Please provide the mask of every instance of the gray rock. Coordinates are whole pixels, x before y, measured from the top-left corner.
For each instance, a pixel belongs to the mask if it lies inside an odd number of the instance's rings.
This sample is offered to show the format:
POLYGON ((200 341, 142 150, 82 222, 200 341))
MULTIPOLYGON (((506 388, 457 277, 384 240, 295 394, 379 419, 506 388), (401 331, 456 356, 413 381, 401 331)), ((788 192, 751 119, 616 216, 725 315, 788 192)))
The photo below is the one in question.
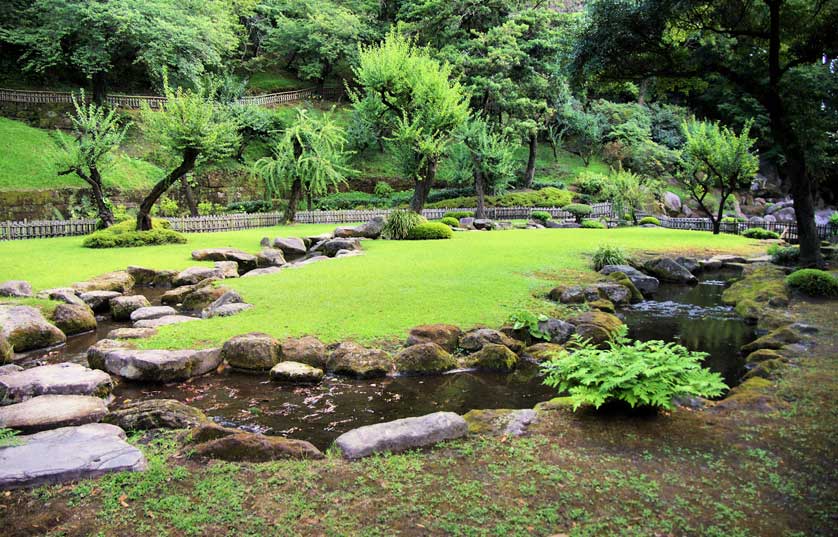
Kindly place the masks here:
POLYGON ((590 289, 595 292, 597 296, 594 300, 601 298, 604 298, 616 304, 620 305, 629 303, 631 299, 631 291, 625 286, 617 283, 603 282, 591 284, 590 289))
POLYGON ((339 344, 332 353, 328 363, 328 369, 336 373, 362 379, 384 377, 390 372, 392 365, 389 355, 384 351, 377 349, 368 349, 352 341, 347 341, 339 344))
POLYGON ((524 347, 520 342, 496 330, 485 328, 477 328, 469 331, 463 334, 459 341, 459 347, 468 352, 476 352, 480 350, 487 344, 497 344, 506 346, 514 352, 519 352, 524 347))
POLYGON ((472 217, 465 217, 459 219, 459 227, 466 229, 475 229, 474 223, 475 221, 476 220, 472 217))
POLYGON ((696 277, 686 268, 678 263, 673 259, 666 257, 654 259, 647 262, 644 266, 646 270, 661 281, 676 283, 681 283, 692 284, 697 283, 696 277))
POLYGON ((326 347, 318 338, 311 336, 305 336, 298 338, 287 338, 281 342, 281 360, 293 361, 306 364, 321 369, 325 369, 328 361, 326 347))
POLYGON ((87 305, 67 304, 59 304, 52 313, 52 322, 66 335, 74 335, 92 331, 97 328, 97 322, 92 310, 87 305))
POLYGON ((167 399, 154 399, 150 400, 131 402, 111 412, 102 420, 127 430, 178 429, 190 428, 211 422, 209 418, 200 410, 175 400, 167 399))
POLYGON ((214 267, 213 268, 200 266, 202 267, 191 267, 179 272, 173 281, 173 285, 177 287, 188 285, 195 285, 204 280, 212 278, 223 279, 222 271, 214 267))
POLYGON ((203 319, 219 316, 229 316, 249 308, 250 304, 245 304, 238 292, 231 290, 223 294, 202 310, 201 315, 203 319), (235 305, 235 307, 229 307, 235 305))
POLYGON ((217 300, 225 295, 231 289, 223 286, 207 285, 199 285, 188 293, 182 296, 182 309, 199 312, 210 305, 217 300))
POLYGON ((260 333, 250 333, 231 338, 225 342, 222 348, 222 358, 233 368, 246 370, 269 370, 280 361, 280 342, 268 334, 260 333))
POLYGON ((575 333, 575 326, 570 323, 557 319, 549 319, 545 321, 539 321, 538 326, 541 331, 549 335, 549 342, 559 344, 563 343, 569 340, 571 336, 575 333))
POLYGON ((777 222, 784 223, 796 223, 796 218, 795 211, 793 207, 787 207, 775 212, 771 215, 776 219, 777 222))
POLYGON ((263 248, 257 258, 258 266, 263 268, 268 267, 280 267, 286 264, 286 261, 282 250, 271 248, 263 248))
POLYGON ((98 422, 109 412, 104 400, 98 397, 79 395, 42 395, 27 400, 21 403, 0 407, 0 427, 15 429, 27 433, 36 432, 63 427, 81 425, 98 422))
MULTIPOLYGON (((196 445, 193 450, 194 456, 240 462, 263 462, 284 459, 323 459, 325 455, 309 442, 276 436, 270 436, 226 429, 222 429, 221 436, 196 445)), ((210 427, 203 426, 204 431, 210 427)), ((197 434, 193 431, 193 437, 197 434)))
POLYGON ((330 259, 328 256, 322 255, 314 255, 316 256, 306 258, 306 259, 300 261, 296 261, 286 266, 289 268, 298 268, 318 262, 330 259))
POLYGON ((475 219, 472 223, 475 229, 482 230, 490 230, 494 229, 494 222, 490 219, 475 219))
POLYGON ((139 309, 150 307, 151 305, 147 298, 141 295, 133 295, 129 296, 119 296, 110 300, 110 310, 112 318, 117 321, 125 321, 130 320, 132 312, 139 309))
MULTIPOLYGON (((239 277, 239 266, 237 262, 233 261, 219 261, 214 263, 214 266, 217 271, 219 271, 219 277, 224 279, 235 278, 239 277)), ((255 263, 254 266, 255 269, 255 263)))
POLYGON ((148 307, 143 307, 133 311, 130 315, 130 320, 134 322, 142 320, 155 319, 166 316, 173 315, 177 313, 175 309, 169 306, 150 306, 148 307))
POLYGON ((320 382, 324 376, 323 370, 306 364, 290 361, 286 361, 276 364, 270 371, 270 378, 275 381, 310 384, 320 382))
POLYGON ((456 352, 462 332, 460 328, 456 326, 447 324, 433 324, 418 326, 410 330, 405 346, 415 345, 425 343, 435 343, 450 353, 456 352))
POLYGON ((13 364, 8 364, 0 366, 0 376, 19 372, 24 370, 23 368, 17 365, 13 364))
POLYGON ((125 432, 118 427, 106 424, 88 424, 76 427, 66 427, 18 438, 19 444, 0 449, 0 489, 11 489, 37 486, 49 483, 60 483, 98 477, 111 472, 146 470, 147 461, 139 450, 125 442, 125 432))
POLYGON ((672 192, 666 191, 663 196, 663 203, 665 208, 670 216, 675 216, 680 213, 682 206, 682 202, 679 196, 672 192))
POLYGON ((702 268, 699 263, 696 259, 682 256, 680 256, 675 258, 676 263, 687 269, 689 272, 694 273, 702 268))
POLYGON ((357 459, 381 452, 399 452, 465 436, 468 432, 468 425, 462 417, 452 412, 438 412, 419 417, 406 418, 357 428, 344 433, 336 439, 335 445, 346 459, 357 459))
POLYGON ((39 309, 28 306, 22 306, 0 305, 0 339, 4 339, 13 347, 16 352, 23 352, 35 349, 45 348, 65 343, 66 337, 64 333, 46 320, 39 309))
POLYGON ((124 348, 95 348, 88 349, 88 360, 90 366, 132 381, 159 382, 168 382, 181 381, 213 371, 222 363, 221 349, 193 350, 140 350, 124 348))
POLYGON ((777 222, 777 219, 772 215, 768 215, 764 216, 764 221, 766 224, 775 223, 777 222))
POLYGON ((113 387, 113 382, 108 374, 73 363, 63 363, 40 366, 0 376, 0 405, 19 403, 37 396, 46 395, 87 395, 99 397, 108 397, 113 387))
POLYGON ((157 330, 153 328, 119 328, 111 330, 105 338, 114 340, 117 339, 143 339, 152 337, 157 334, 157 330))
POLYGON ((751 216, 748 221, 749 226, 756 227, 760 227, 764 226, 765 222, 764 218, 760 216, 751 216))
POLYGON ((252 270, 242 275, 242 277, 251 277, 260 276, 277 273, 281 271, 282 267, 277 266, 268 267, 252 270))
POLYGON ((654 294, 657 290, 659 286, 659 280, 655 277, 644 274, 630 265, 605 265, 600 271, 601 274, 607 275, 616 272, 623 272, 631 281, 643 295, 654 294))
POLYGON ((151 286, 155 285, 158 279, 159 271, 153 269, 132 265, 127 267, 126 271, 134 280, 134 285, 139 286, 151 286))
POLYGON ((257 268, 258 264, 258 260, 257 256, 245 252, 234 248, 211 248, 193 251, 191 255, 194 260, 199 261, 221 261, 236 262, 238 268, 245 272, 257 268))
POLYGON ((90 291, 80 295, 81 300, 96 313, 104 313, 109 311, 111 299, 121 296, 121 293, 114 291, 90 291))
POLYGON ((366 223, 353 228, 347 227, 337 227, 334 232, 334 237, 341 238, 361 238, 376 239, 380 237, 384 226, 385 220, 384 216, 378 216, 366 223))
POLYGON ((352 251, 361 250, 361 245, 359 239, 355 238, 335 238, 326 241, 318 245, 317 249, 312 251, 322 252, 323 255, 334 258, 338 251, 343 250, 352 251))
POLYGON ((253 304, 241 303, 233 303, 229 304, 225 304, 216 308, 209 312, 202 313, 202 318, 223 317, 227 317, 235 315, 252 308, 253 304))
POLYGON ((306 246, 302 239, 294 237, 289 238, 275 238, 273 242, 273 247, 282 251, 286 259, 295 259, 304 256, 307 252, 306 246))
POLYGON ((96 290, 115 291, 124 293, 131 289, 135 284, 133 277, 126 271, 116 271, 100 275, 87 281, 75 283, 72 287, 79 293, 87 292, 96 290))
POLYGON ((154 319, 150 319, 138 321, 132 326, 135 328, 151 328, 155 329, 164 326, 201 320, 199 318, 180 315, 170 315, 154 319))
POLYGON ((79 298, 75 289, 71 288, 56 288, 44 290, 38 293, 38 298, 42 298, 70 304, 85 305, 85 302, 79 298))
POLYGON ((33 296, 33 291, 30 283, 22 280, 11 280, 1 283, 0 284, 0 296, 15 297, 29 297, 33 296))

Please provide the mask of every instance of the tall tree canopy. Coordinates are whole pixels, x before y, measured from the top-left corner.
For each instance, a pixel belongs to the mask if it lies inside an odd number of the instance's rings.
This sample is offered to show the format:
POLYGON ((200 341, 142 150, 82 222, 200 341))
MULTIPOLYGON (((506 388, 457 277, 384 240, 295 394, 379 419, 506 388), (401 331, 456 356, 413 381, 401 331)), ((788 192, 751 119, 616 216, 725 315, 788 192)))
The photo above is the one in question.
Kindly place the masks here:
POLYGON ((794 202, 803 264, 821 263, 819 243, 814 220, 813 185, 819 169, 831 159, 824 151, 834 151, 834 140, 830 144, 827 137, 838 130, 835 95, 838 48, 838 2, 816 0, 598 0, 589 5, 589 21, 577 46, 574 62, 575 73, 586 80, 657 80, 689 84, 693 90, 709 84, 723 84, 731 96, 745 107, 754 104, 768 119, 769 131, 780 156, 780 169, 789 181, 794 202))

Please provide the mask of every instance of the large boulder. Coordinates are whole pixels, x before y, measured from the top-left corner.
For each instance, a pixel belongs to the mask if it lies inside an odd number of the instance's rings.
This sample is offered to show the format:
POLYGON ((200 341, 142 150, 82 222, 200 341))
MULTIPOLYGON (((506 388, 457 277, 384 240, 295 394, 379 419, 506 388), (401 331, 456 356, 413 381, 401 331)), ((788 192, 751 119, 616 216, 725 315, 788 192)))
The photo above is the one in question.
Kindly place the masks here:
POLYGON ((323 369, 327 366, 328 358, 326 346, 318 339, 312 336, 304 336, 299 338, 286 338, 281 343, 281 360, 291 361, 306 364, 316 368, 323 369))
POLYGON ((283 266, 287 263, 282 250, 273 248, 263 248, 257 256, 257 262, 259 267, 262 267, 261 270, 265 270, 265 268, 275 268, 283 266))
POLYGON ((121 296, 121 293, 114 291, 91 291, 80 294, 80 297, 82 301, 96 313, 104 313, 109 311, 110 307, 110 300, 119 296, 121 296))
POLYGON ((169 306, 151 306, 147 307, 143 307, 133 311, 130 315, 130 320, 134 322, 151 319, 157 319, 165 316, 177 314, 176 310, 169 306))
POLYGON ((182 315, 169 315, 167 316, 161 317, 154 319, 141 320, 134 323, 132 327, 139 329, 156 329, 161 327, 175 324, 179 324, 201 320, 199 318, 182 315))
POLYGON ((295 237, 289 238, 275 238, 273 242, 273 248, 278 249, 282 251, 286 259, 295 259, 304 256, 307 252, 307 248, 303 240, 295 237))
POLYGON ((281 271, 283 267, 277 266, 271 266, 269 267, 261 268, 249 271, 241 276, 244 278, 249 277, 261 276, 265 275, 274 274, 281 271))
POLYGON ((420 374, 441 373, 456 368, 457 364, 456 360, 450 353, 435 343, 429 342, 410 346, 402 350, 395 355, 394 360, 397 371, 401 373, 412 374, 420 374))
POLYGON ((368 349, 352 341, 347 341, 339 344, 333 351, 327 364, 328 369, 336 373, 362 379, 384 377, 390 372, 392 363, 388 354, 384 351, 377 349, 368 349))
POLYGON ((222 358, 233 368, 252 371, 269 370, 280 361, 280 343, 272 336, 262 333, 250 333, 231 338, 225 342, 222 348, 222 358))
POLYGON ((21 280, 12 280, 0 283, 0 296, 13 297, 29 297, 33 296, 33 290, 31 285, 29 282, 21 280))
POLYGON ((538 326, 539 330, 547 335, 550 343, 557 344, 565 343, 576 331, 574 325, 565 321, 557 319, 546 319, 548 320, 539 321, 538 326))
POLYGON ((158 271, 154 269, 131 265, 126 268, 126 272, 134 279, 134 286, 154 286, 158 277, 158 271))
POLYGON ((72 286, 77 292, 82 293, 92 291, 114 291, 124 293, 134 287, 135 282, 132 276, 126 271, 116 271, 101 275, 84 282, 80 282, 76 283, 72 286))
POLYGON ((214 267, 218 272, 218 277, 224 279, 233 278, 237 278, 239 275, 239 266, 237 262, 233 261, 218 261, 214 263, 214 267))
POLYGON ((406 343, 406 347, 426 343, 433 343, 441 347, 448 352, 452 353, 456 351, 458 347, 460 336, 463 334, 459 327, 447 324, 433 324, 417 326, 410 330, 406 343))
POLYGON ((538 413, 532 409, 474 409, 462 416, 469 426, 469 433, 476 434, 519 437, 527 433, 529 426, 538 421, 538 413))
POLYGON ((129 402, 118 409, 112 411, 104 418, 104 422, 113 424, 127 430, 177 429, 192 428, 210 422, 209 418, 199 409, 171 399, 154 399, 143 401, 129 402))
POLYGON ((191 292, 182 297, 182 307, 187 310, 194 311, 201 311, 228 293, 232 289, 222 286, 207 285, 196 288, 191 292))
POLYGON ((506 346, 514 352, 519 352, 523 347, 522 343, 496 330, 485 328, 479 328, 468 331, 461 336, 459 342, 459 347, 468 352, 476 352, 480 350, 487 344, 497 344, 506 346))
POLYGON ((224 277, 221 270, 216 267, 209 267, 199 266, 197 267, 190 267, 179 272, 173 281, 173 286, 178 287, 188 285, 195 285, 207 279, 214 278, 223 279, 224 277))
POLYGON ((231 261, 236 262, 240 271, 244 272, 258 268, 258 260, 257 256, 245 252, 234 248, 209 248, 193 251, 191 255, 193 259, 197 261, 231 261))
POLYGON ((335 445, 346 459, 357 459, 381 452, 398 452, 430 445, 464 436, 468 433, 468 425, 462 417, 452 412, 439 412, 419 417, 406 418, 357 428, 344 433, 335 440, 335 445))
POLYGON ((608 275, 612 273, 619 272, 625 274, 638 290, 644 295, 650 295, 655 293, 659 286, 659 280, 655 277, 644 274, 635 268, 629 265, 605 265, 600 271, 601 274, 608 275))
POLYGON ((593 345, 602 344, 611 339, 616 335, 623 324, 621 320, 614 315, 600 311, 589 311, 569 320, 576 328, 576 333, 583 339, 589 339, 593 345))
POLYGON ((686 268, 673 259, 668 257, 662 257, 653 259, 644 264, 644 268, 652 275, 656 277, 661 281, 676 283, 693 284, 697 283, 697 278, 686 268))
POLYGON ((191 350, 139 350, 119 347, 109 348, 101 348, 100 343, 88 350, 88 361, 91 367, 103 370, 131 381, 156 382, 170 382, 181 381, 213 371, 222 363, 221 349, 191 350))
POLYGON ((518 361, 518 356, 506 346, 499 344, 487 343, 478 351, 466 357, 466 362, 470 367, 474 367, 480 369, 505 372, 513 370, 516 366, 518 361))
POLYGON ((272 367, 269 374, 270 378, 275 381, 302 384, 312 384, 320 382, 324 376, 324 370, 303 363, 291 361, 283 361, 272 367))
POLYGON ((324 255, 330 257, 335 257, 338 252, 342 250, 353 251, 358 251, 362 249, 361 247, 360 240, 356 238, 335 238, 326 241, 317 246, 315 251, 320 252, 324 255))
MULTIPOLYGON (((627 275, 621 272, 611 272, 608 276, 609 279, 620 285, 621 285, 627 289, 629 293, 629 299, 631 303, 636 303, 644 300, 644 296, 627 275)), ((656 279, 652 278, 656 281, 656 279)))
POLYGON ((238 431, 235 433, 197 444, 191 449, 194 456, 237 462, 264 462, 285 459, 323 459, 324 455, 315 446, 305 441, 238 431))
POLYGON ((106 397, 110 394, 113 387, 113 382, 109 375, 101 371, 90 369, 79 364, 69 363, 61 363, 36 367, 0 376, 0 405, 14 404, 42 395, 86 395, 98 397, 106 397))
POLYGON ((116 321, 127 321, 131 319, 131 314, 138 309, 150 307, 151 305, 147 298, 142 295, 133 295, 129 296, 119 296, 110 300, 110 310, 112 318, 116 321))
POLYGON ((785 326, 776 329, 743 346, 740 350, 745 354, 750 354, 758 350, 779 350, 786 346, 800 342, 802 338, 800 334, 789 326, 785 326))
POLYGON ((0 407, 0 428, 4 427, 18 430, 27 433, 37 432, 61 427, 81 425, 98 422, 109 412, 103 398, 83 395, 42 395, 27 400, 21 403, 0 407))
POLYGON ((334 236, 340 238, 361 238, 376 239, 380 237, 385 223, 385 218, 382 216, 378 216, 361 225, 353 228, 345 227, 339 227, 335 229, 334 236))
POLYGON ((65 335, 73 335, 92 331, 97 328, 97 322, 92 310, 87 305, 65 304, 59 304, 52 313, 52 321, 65 335))
POLYGON ((46 320, 39 309, 27 306, 0 305, 0 335, 7 343, 13 347, 15 352, 23 352, 31 350, 45 348, 65 343, 66 337, 64 333, 46 320))
POLYGON ((98 477, 107 473, 127 471, 141 471, 146 469, 147 463, 141 451, 126 442, 124 431, 118 427, 106 424, 87 424, 76 427, 66 427, 17 438, 15 445, 0 449, 0 489, 11 489, 37 486, 50 483, 61 483, 98 477))
POLYGON ((620 305, 628 304, 632 299, 632 294, 629 288, 619 283, 600 282, 591 285, 591 288, 595 289, 599 296, 597 297, 605 299, 615 304, 620 305))
POLYGON ((682 202, 679 196, 672 192, 666 191, 663 196, 663 205, 667 212, 671 216, 677 216, 681 212, 682 206, 682 202))

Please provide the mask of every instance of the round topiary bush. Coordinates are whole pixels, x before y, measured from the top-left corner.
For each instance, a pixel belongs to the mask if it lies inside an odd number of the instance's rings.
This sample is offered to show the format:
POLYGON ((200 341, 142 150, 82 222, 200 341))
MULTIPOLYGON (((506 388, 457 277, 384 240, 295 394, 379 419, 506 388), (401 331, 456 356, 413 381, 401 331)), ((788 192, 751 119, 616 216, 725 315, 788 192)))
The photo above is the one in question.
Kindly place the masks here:
POLYGON ((408 238, 410 230, 419 225, 427 223, 427 220, 422 216, 412 211, 401 209, 397 209, 390 213, 385 222, 382 232, 382 237, 386 239, 397 240, 402 240, 408 238))
POLYGON ((592 213, 593 209, 590 205, 582 204, 571 204, 563 207, 563 210, 568 212, 575 218, 578 223, 581 223, 584 217, 588 216, 592 213))
POLYGON ((406 238, 409 240, 428 240, 449 239, 452 237, 453 233, 449 226, 438 222, 428 222, 414 227, 410 230, 406 238))
POLYGON ((440 221, 440 223, 444 224, 450 227, 458 227, 460 222, 456 219, 451 217, 443 217, 440 221))
POLYGON ((470 211, 449 211, 443 214, 443 218, 452 218, 458 221, 462 218, 469 218, 474 216, 474 212, 470 211))
POLYGON ((550 220, 552 216, 549 212, 543 211, 533 211, 530 216, 533 220, 537 220, 543 224, 550 220))
POLYGON ((767 230, 763 228, 749 228, 742 232, 742 236, 749 238, 761 240, 772 239, 779 239, 779 234, 775 232, 767 230))
POLYGON ((799 290, 807 295, 815 297, 834 297, 838 296, 838 278, 826 271, 815 269, 802 269, 794 272, 786 278, 786 282, 789 286, 799 290))
POLYGON ((82 243, 82 247, 95 248, 138 247, 140 246, 170 244, 181 244, 186 243, 186 237, 171 229, 168 221, 156 219, 152 219, 152 229, 148 231, 136 231, 136 223, 133 219, 124 221, 102 230, 97 231, 85 238, 82 243))
POLYGON ((598 220, 590 219, 586 219, 581 222, 580 227, 588 229, 606 229, 606 225, 602 222, 598 220))
POLYGON ((659 219, 655 217, 650 216, 646 216, 641 219, 638 223, 639 225, 654 224, 652 225, 660 226, 661 224, 659 219))

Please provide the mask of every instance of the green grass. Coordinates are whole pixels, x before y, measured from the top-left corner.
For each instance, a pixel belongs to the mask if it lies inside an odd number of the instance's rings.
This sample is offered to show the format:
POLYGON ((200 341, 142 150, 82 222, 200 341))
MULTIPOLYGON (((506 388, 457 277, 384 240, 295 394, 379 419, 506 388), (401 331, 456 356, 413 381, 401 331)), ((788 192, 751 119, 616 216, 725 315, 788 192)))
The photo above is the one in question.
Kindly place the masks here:
POLYGON ((261 94, 293 90, 312 86, 313 84, 299 79, 291 73, 284 71, 262 71, 247 75, 248 77, 248 90, 252 93, 261 94))
MULTIPOLYGON (((730 235, 714 236, 710 233, 637 228, 614 230, 517 230, 487 233, 461 233, 446 241, 364 241, 364 256, 336 259, 261 277, 228 280, 223 283, 237 290, 256 308, 231 318, 210 319, 197 324, 166 327, 146 345, 154 347, 191 347, 216 345, 233 336, 256 330, 279 336, 313 334, 329 342, 351 337, 364 341, 403 337, 411 326, 428 323, 451 323, 467 328, 477 324, 500 325, 517 309, 546 307, 548 303, 535 298, 559 281, 570 283, 595 276, 588 267, 589 257, 600 243, 617 244, 630 251, 761 252, 756 242, 730 235)), ((161 269, 179 269, 198 264, 190 259, 191 250, 209 247, 235 247, 255 253, 261 236, 288 236, 317 234, 333 228, 329 225, 303 225, 292 228, 274 228, 210 234, 188 234, 188 244, 125 249, 91 250, 80 248, 81 238, 0 243, 0 255, 5 261, 0 269, 0 280, 27 279, 37 288, 61 286, 134 264, 161 269)))
MULTIPOLYGON (((0 154, 0 190, 35 190, 71 187, 85 187, 86 183, 74 175, 59 176, 56 161, 58 149, 50 131, 30 127, 24 123, 0 117, 0 139, 4 140, 3 150, 0 154)), ((163 174, 159 168, 145 161, 118 153, 111 167, 103 171, 103 178, 106 187, 122 190, 135 190, 148 188, 163 174)))

